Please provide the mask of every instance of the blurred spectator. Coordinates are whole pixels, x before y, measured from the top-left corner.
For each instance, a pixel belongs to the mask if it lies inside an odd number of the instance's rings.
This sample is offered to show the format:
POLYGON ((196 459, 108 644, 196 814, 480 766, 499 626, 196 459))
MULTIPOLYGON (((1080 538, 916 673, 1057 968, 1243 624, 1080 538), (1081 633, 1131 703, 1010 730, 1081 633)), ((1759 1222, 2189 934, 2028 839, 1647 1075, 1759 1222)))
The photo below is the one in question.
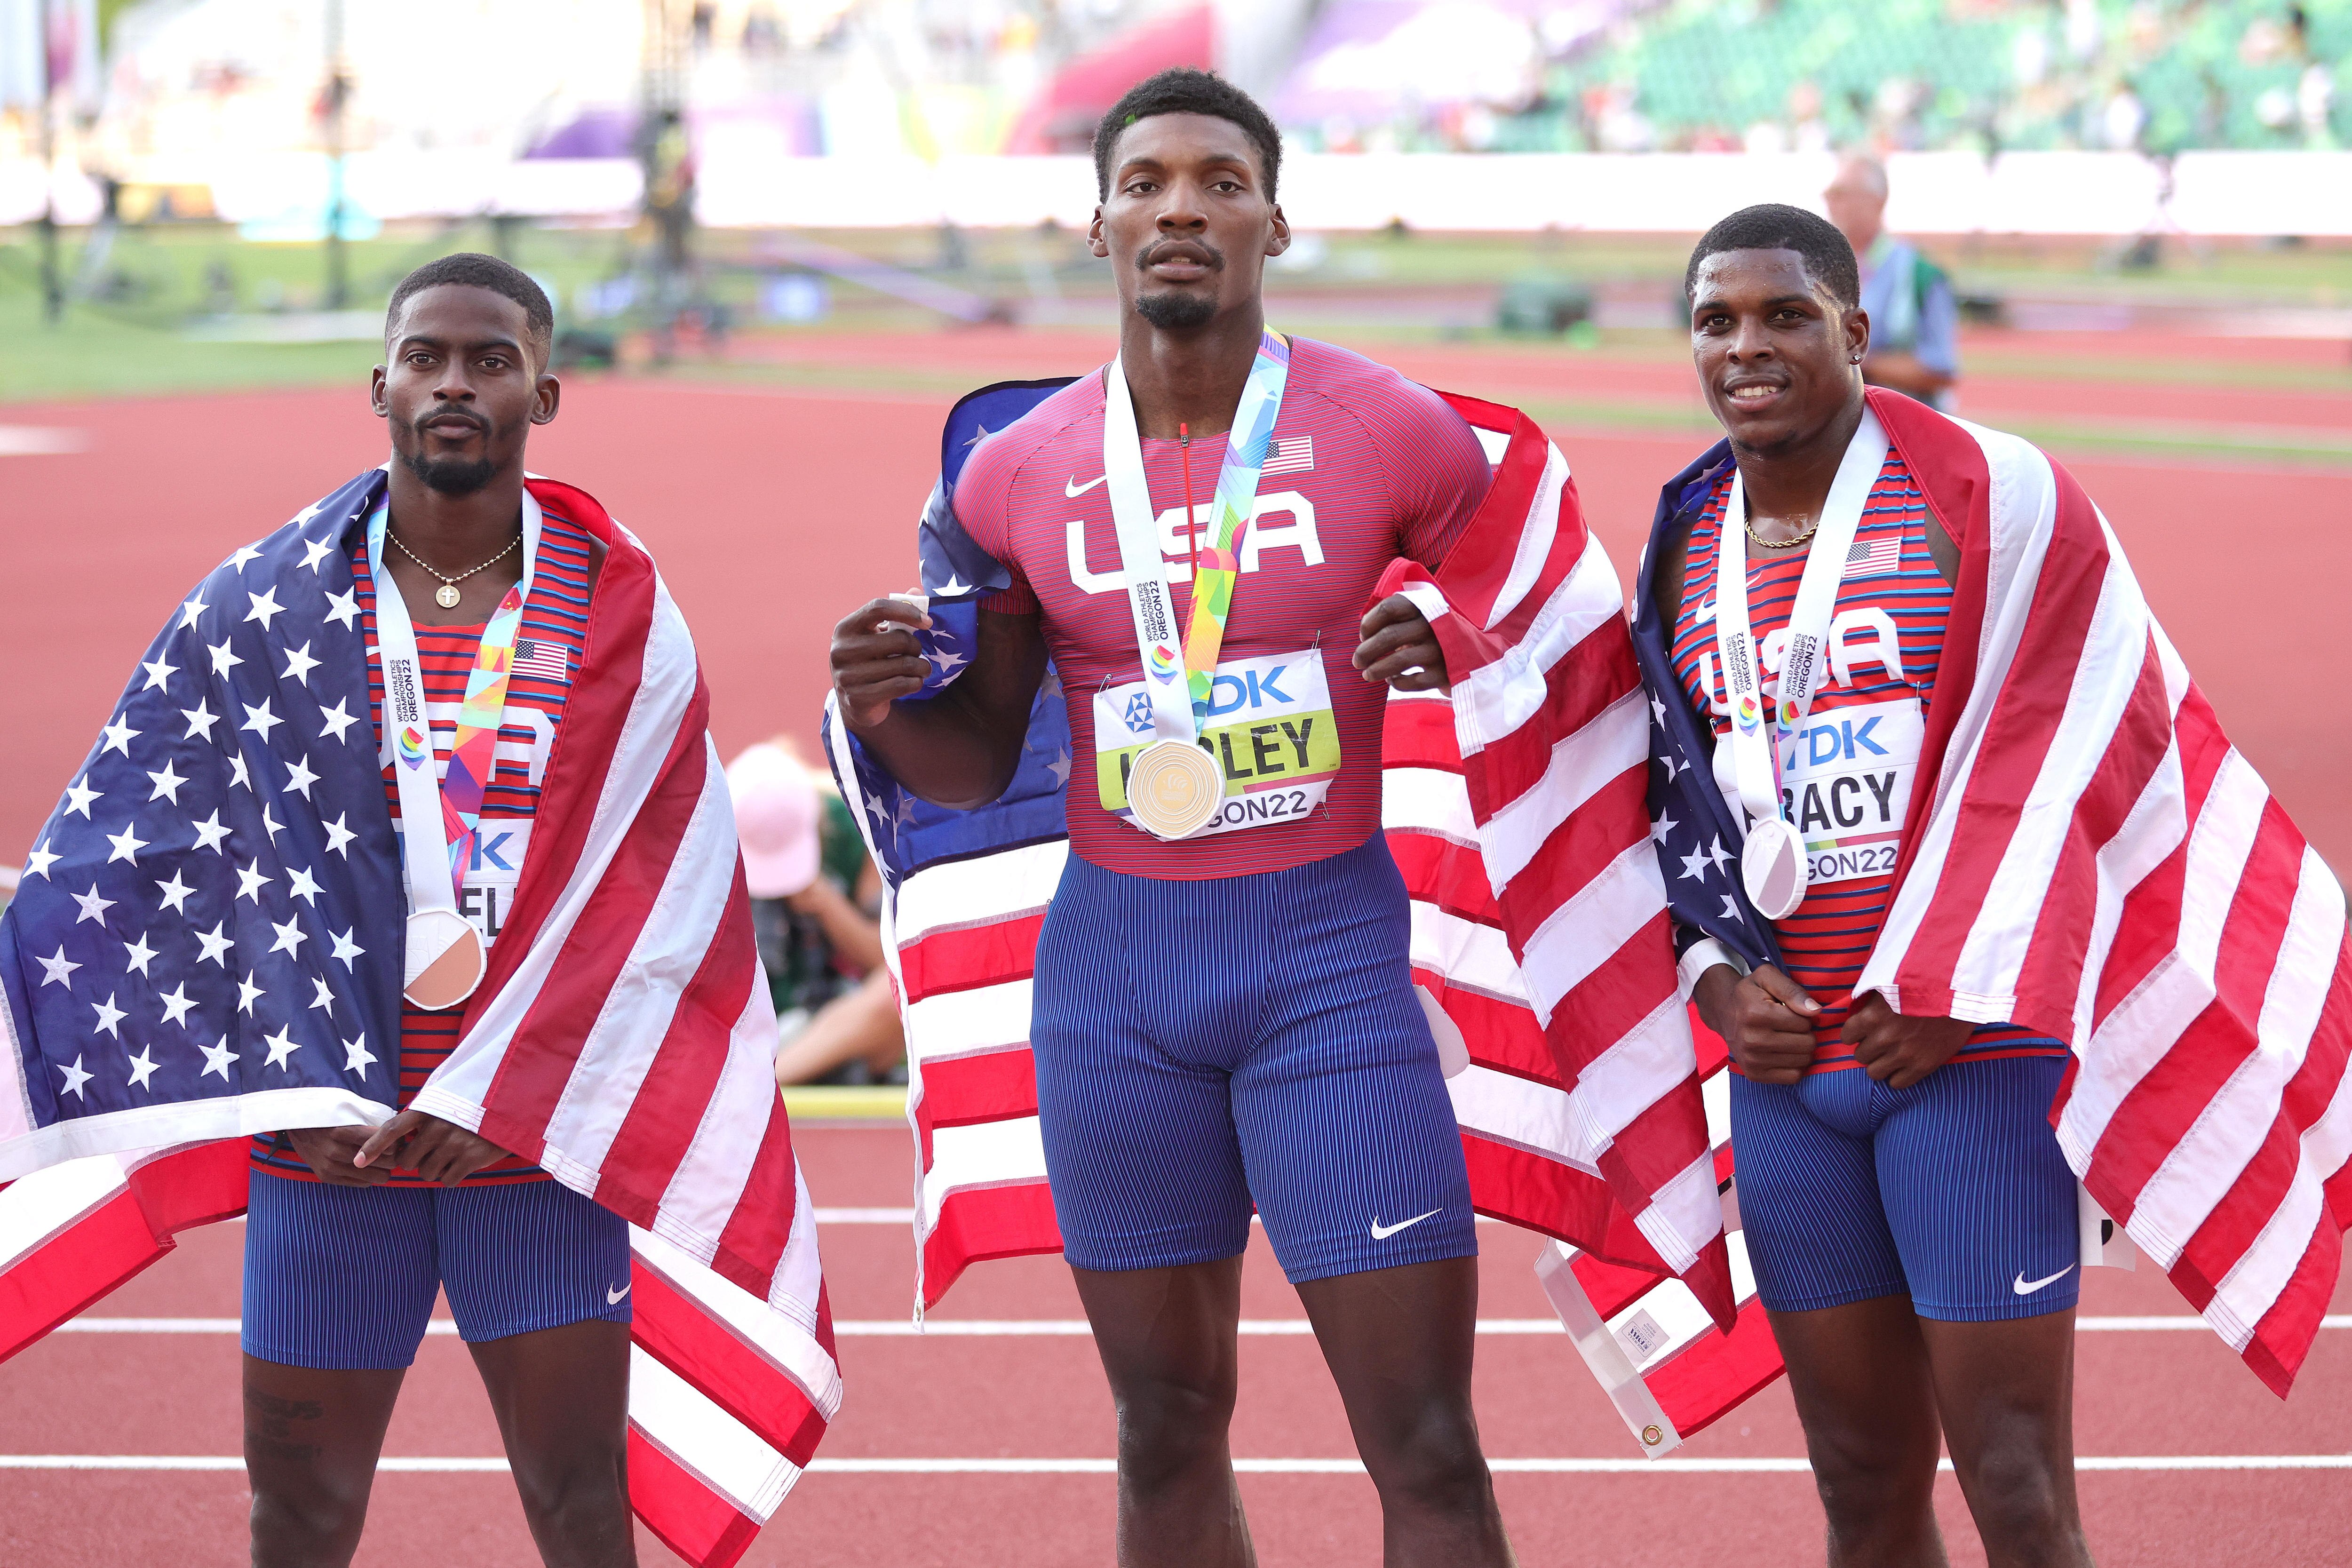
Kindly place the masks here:
POLYGON ((783 53, 784 35, 774 8, 765 0, 753 0, 747 10, 740 33, 740 46, 746 55, 754 58, 763 59, 783 53))
POLYGON ((777 1063, 779 1083, 882 1081, 903 1058, 903 1043, 882 946, 878 917, 880 880, 845 803, 798 759, 789 741, 781 739, 747 748, 728 768, 759 949, 783 1039, 777 1063))
POLYGON ((1958 305, 1948 277, 1912 245, 1885 232, 1884 215, 1888 191, 1885 171, 1874 159, 1856 156, 1844 161, 1824 195, 1830 217, 1853 246, 1862 269, 1861 304, 1871 319, 1871 347, 1863 367, 1866 382, 1896 390, 1937 407, 1949 409, 1958 369, 1957 354, 1958 305))

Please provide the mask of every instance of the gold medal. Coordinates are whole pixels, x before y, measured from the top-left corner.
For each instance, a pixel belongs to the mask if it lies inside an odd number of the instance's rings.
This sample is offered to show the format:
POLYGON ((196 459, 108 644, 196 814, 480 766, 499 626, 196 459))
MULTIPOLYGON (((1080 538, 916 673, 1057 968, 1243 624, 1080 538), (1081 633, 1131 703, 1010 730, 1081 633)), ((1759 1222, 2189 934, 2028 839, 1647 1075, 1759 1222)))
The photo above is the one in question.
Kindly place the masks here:
POLYGON ((1184 838, 1213 819, 1223 806, 1223 780, 1215 762, 1196 743, 1163 738, 1145 747, 1134 759, 1127 784, 1129 804, 1136 821, 1158 837, 1169 840, 1184 838))

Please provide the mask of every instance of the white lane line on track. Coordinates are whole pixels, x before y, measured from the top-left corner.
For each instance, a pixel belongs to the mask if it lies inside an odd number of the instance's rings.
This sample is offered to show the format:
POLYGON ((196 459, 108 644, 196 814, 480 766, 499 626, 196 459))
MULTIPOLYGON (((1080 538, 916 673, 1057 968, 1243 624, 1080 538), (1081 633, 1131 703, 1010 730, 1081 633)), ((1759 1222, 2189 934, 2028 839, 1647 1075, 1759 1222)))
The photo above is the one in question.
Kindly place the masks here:
MULTIPOLYGON (((1810 1463, 1798 1457, 1717 1458, 1489 1458, 1489 1469, 1502 1474, 1807 1474, 1810 1463)), ((923 1475, 1116 1474, 1116 1461, 1109 1458, 817 1458, 808 1467, 811 1473, 923 1475)), ((2080 1472, 2214 1472, 2298 1470, 2352 1470, 2352 1455, 2085 1456, 2075 1459, 2080 1472)), ((96 1471, 243 1471, 245 1461, 235 1456, 23 1455, 0 1455, 0 1470, 96 1471)), ((1362 1475, 1363 1466, 1353 1458, 1243 1458, 1232 1461, 1239 1473, 1272 1475, 1362 1475)), ((509 1467, 503 1458, 383 1458, 377 1470, 387 1473, 504 1473, 509 1467)), ((1953 1468, 1948 1458, 1938 1467, 1948 1472, 1953 1468)))
MULTIPOLYGON (((912 1227, 915 1211, 910 1207, 818 1207, 813 1212, 819 1226, 901 1226, 912 1227)), ((1486 1226, 1503 1223, 1486 1215, 1476 1215, 1474 1220, 1477 1225, 1486 1226)), ((1263 1224, 1258 1215, 1252 1215, 1253 1226, 1263 1224)))
MULTIPOLYGON (((1091 1331, 1085 1320, 933 1320, 920 1326, 903 1320, 858 1320, 835 1321, 835 1331, 840 1337, 1086 1337, 1091 1331)), ((240 1321, 232 1318, 83 1317, 58 1325, 57 1332, 237 1334, 240 1321)), ((2183 1314, 2155 1316, 2093 1316, 2077 1319, 2077 1331, 2194 1331, 2207 1329, 2202 1318, 2183 1314)), ((1491 1336, 1558 1335, 1565 1331, 1555 1319, 1485 1319, 1476 1321, 1476 1332, 1491 1336)), ((1307 1320, 1243 1320, 1237 1328, 1243 1336, 1297 1337, 1312 1333, 1307 1320)), ((454 1335, 457 1331, 452 1320, 436 1318, 427 1324, 428 1335, 454 1335)), ((2352 1314, 2331 1314, 2322 1319, 2323 1329, 2352 1329, 2352 1314)))

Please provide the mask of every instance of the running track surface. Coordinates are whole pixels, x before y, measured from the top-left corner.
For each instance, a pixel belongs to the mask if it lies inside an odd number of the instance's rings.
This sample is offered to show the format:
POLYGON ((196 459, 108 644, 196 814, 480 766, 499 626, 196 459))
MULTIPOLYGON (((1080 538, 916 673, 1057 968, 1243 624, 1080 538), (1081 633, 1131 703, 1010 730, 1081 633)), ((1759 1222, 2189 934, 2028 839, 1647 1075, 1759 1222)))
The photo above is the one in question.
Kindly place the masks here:
MULTIPOLYGON (((699 638, 724 752, 779 731, 812 739, 830 623, 864 598, 912 581, 911 521, 936 468, 936 432, 946 397, 578 382, 558 422, 533 439, 534 466, 592 489, 651 545, 699 638)), ((0 779, 0 858, 16 858, 75 768, 148 637, 205 569, 382 455, 382 433, 354 390, 7 408, 5 422, 83 431, 79 453, 0 458, 0 566, 17 591, 0 627, 13 764, 0 779)), ((2352 865, 2352 806, 2339 787, 2352 746, 2337 704, 2300 696, 2303 661, 2319 665, 2352 553, 2338 472, 2147 460, 2070 460, 2126 542, 2150 598, 2242 746, 2325 854, 2352 865)), ((1114 1451, 1108 1394, 1082 1337, 849 1336, 842 1343, 849 1399, 822 1458, 1102 1458, 1114 1451)), ((1055 1564, 1108 1561, 1113 1489, 1105 1475, 929 1476, 813 1473, 749 1562, 1055 1564)), ((2077 1444, 2084 1456, 2352 1454, 2352 1330, 2325 1331, 2293 1402, 2281 1405, 2203 1331, 2084 1333, 2077 1444)), ((232 1456, 236 1452, 236 1345, 229 1335, 60 1334, 0 1368, 0 1453, 232 1456)), ((1496 1487, 1526 1563, 1817 1563, 1819 1515, 1803 1474, 1503 1474, 1496 1487)), ((2336 1564, 2352 1532, 2352 1469, 2104 1470, 2082 1479, 2093 1542, 2105 1564, 2336 1564)), ((243 1562, 241 1475, 0 1468, 0 1560, 26 1563, 243 1562)), ((1489 1454, 1505 1458, 1631 1456, 1633 1446, 1559 1337, 1490 1335, 1480 1340, 1478 1404, 1489 1454)), ((536 1562, 502 1475, 387 1473, 362 1563, 436 1559, 489 1567, 536 1562)), ((1246 1458, 1344 1458, 1351 1451, 1343 1417, 1306 1337, 1249 1338, 1234 1451, 1246 1458)), ((1379 1532, 1369 1483, 1358 1475, 1245 1475, 1241 1484, 1268 1565, 1374 1562, 1379 1532)), ((1496 398, 1693 400, 1688 383, 1653 366, 1445 349, 1390 355, 1423 380, 1496 398)), ((1696 449, 1688 436, 1558 430, 1596 528, 1629 579, 1658 484, 1696 449)), ((811 362, 915 364, 989 378, 1082 371, 1104 345, 1083 333, 808 343, 811 362)), ((457 1342, 428 1339, 385 1450, 392 1456, 494 1457, 497 1435, 457 1342)), ((2141 417, 2342 427, 2333 394, 2233 395, 2119 381, 2069 386, 2066 408, 2141 417)), ((150 1319, 235 1317, 238 1226, 205 1233, 97 1310, 150 1319)), ((804 1127, 800 1148, 819 1205, 903 1205, 910 1170, 903 1131, 804 1127)), ((824 1233, 836 1314, 846 1321, 903 1321, 911 1289, 911 1242, 899 1226, 840 1225, 824 1233)), ((956 1289, 948 1317, 1074 1320, 1079 1310, 1057 1262, 983 1265, 956 1289)), ((1785 1390, 1777 1387, 1683 1450, 1692 1459, 1801 1455, 1785 1390)), ((1527 1235, 1486 1226, 1485 1318, 1541 1319, 1527 1235)), ((2160 1278, 2096 1271, 2085 1288, 2086 1314, 2179 1314, 2184 1307, 2160 1278)), ((1297 1320, 1299 1309, 1267 1257, 1252 1257, 1246 1315, 1297 1320)), ((2047 384, 1972 388, 1977 417, 2043 413, 2047 384)), ((1956 1563, 1983 1561, 1948 1477, 1938 1494, 1956 1563)))
MULTIPOLYGON (((1088 1341, 1073 1335, 873 1335, 860 1326, 904 1326, 912 1292, 911 1238, 902 1224, 832 1224, 822 1231, 847 1395, 820 1459, 1103 1458, 1115 1452, 1109 1396, 1088 1341)), ((1114 1490, 1108 1475, 879 1475, 810 1473, 747 1558, 751 1564, 889 1564, 893 1568, 1095 1568, 1110 1561, 1114 1490)), ((2292 1402, 2280 1405, 2204 1330, 2080 1333, 2076 1442, 2084 1456, 2347 1455, 2352 1441, 2352 1327, 2324 1330, 2292 1402)), ((1524 1563, 1641 1563, 1645 1568, 1794 1568, 1821 1562, 1819 1511, 1806 1474, 1504 1474, 1496 1486, 1524 1563)), ((0 1368, 0 1452, 229 1456, 238 1452, 237 1346, 232 1334, 57 1333, 0 1368)), ((2103 1565, 2316 1567, 2340 1563, 2352 1530, 2352 1468, 2310 1470, 2098 1471, 2080 1479, 2088 1530, 2103 1565)), ((227 1568, 244 1561, 242 1474, 0 1470, 0 1560, 31 1568, 90 1563, 227 1568)), ((1486 1449, 1495 1458, 1633 1458, 1636 1449, 1561 1335, 1482 1335, 1475 1391, 1486 1449)), ((470 1568, 526 1568, 537 1561, 504 1475, 391 1473, 379 1478, 361 1565, 411 1568, 419 1556, 470 1568)), ((1308 1337, 1244 1337, 1234 1452, 1244 1458, 1346 1458, 1353 1453, 1343 1414, 1308 1337)), ((1375 1495, 1361 1475, 1243 1475, 1241 1487, 1266 1568, 1334 1568, 1378 1562, 1375 1495)), ((497 1429, 459 1341, 429 1336, 405 1387, 384 1448, 391 1457, 495 1457, 497 1429)), ((238 1310, 241 1225, 194 1233, 177 1251, 96 1309, 108 1317, 233 1319, 238 1310)), ((905 1205, 910 1152, 904 1129, 803 1125, 796 1142, 819 1205, 905 1205)), ((1053 1259, 983 1264, 958 1284, 938 1319, 1074 1321, 1082 1315, 1066 1269, 1053 1259)), ((1701 1460, 1802 1455, 1802 1439, 1783 1383, 1685 1445, 1681 1457, 1701 1460)), ((1548 1315, 1531 1273, 1535 1237, 1482 1224, 1482 1319, 1526 1321, 1548 1315)), ((2180 1315, 2186 1309, 2160 1276, 2093 1270, 2082 1310, 2101 1316, 2180 1315)), ((1260 1240, 1244 1269, 1244 1319, 1298 1320, 1298 1303, 1260 1240)), ((1955 1563, 1983 1563, 1955 1483, 1946 1476, 1937 1500, 1955 1563)), ((646 1563, 676 1563, 648 1539, 646 1563)))

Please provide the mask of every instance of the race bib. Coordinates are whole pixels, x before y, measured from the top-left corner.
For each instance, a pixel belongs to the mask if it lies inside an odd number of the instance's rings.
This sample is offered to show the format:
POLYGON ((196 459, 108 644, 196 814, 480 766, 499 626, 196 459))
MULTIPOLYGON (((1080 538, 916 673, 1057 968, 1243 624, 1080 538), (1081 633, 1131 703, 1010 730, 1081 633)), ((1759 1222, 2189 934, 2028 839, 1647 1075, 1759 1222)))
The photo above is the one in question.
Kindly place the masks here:
POLYGON ((472 854, 457 895, 457 911, 480 936, 486 949, 494 944, 509 917, 533 825, 530 819, 486 818, 478 826, 472 854))
MULTIPOLYGON (((1198 742, 1220 767, 1225 798, 1219 815, 1189 837, 1201 837, 1304 817, 1321 805, 1341 766, 1341 751, 1320 653, 1312 650, 1220 663, 1212 682, 1206 714, 1200 719, 1198 742)), ((1131 819, 1125 784, 1135 758, 1153 738, 1150 695, 1140 679, 1097 689, 1094 705, 1098 798, 1105 811, 1131 819)))
POLYGON ((1784 816, 1802 838, 1812 885, 1890 876, 1895 872, 1924 735, 1924 717, 1916 698, 1905 697, 1813 712, 1780 744, 1780 782, 1784 816))

